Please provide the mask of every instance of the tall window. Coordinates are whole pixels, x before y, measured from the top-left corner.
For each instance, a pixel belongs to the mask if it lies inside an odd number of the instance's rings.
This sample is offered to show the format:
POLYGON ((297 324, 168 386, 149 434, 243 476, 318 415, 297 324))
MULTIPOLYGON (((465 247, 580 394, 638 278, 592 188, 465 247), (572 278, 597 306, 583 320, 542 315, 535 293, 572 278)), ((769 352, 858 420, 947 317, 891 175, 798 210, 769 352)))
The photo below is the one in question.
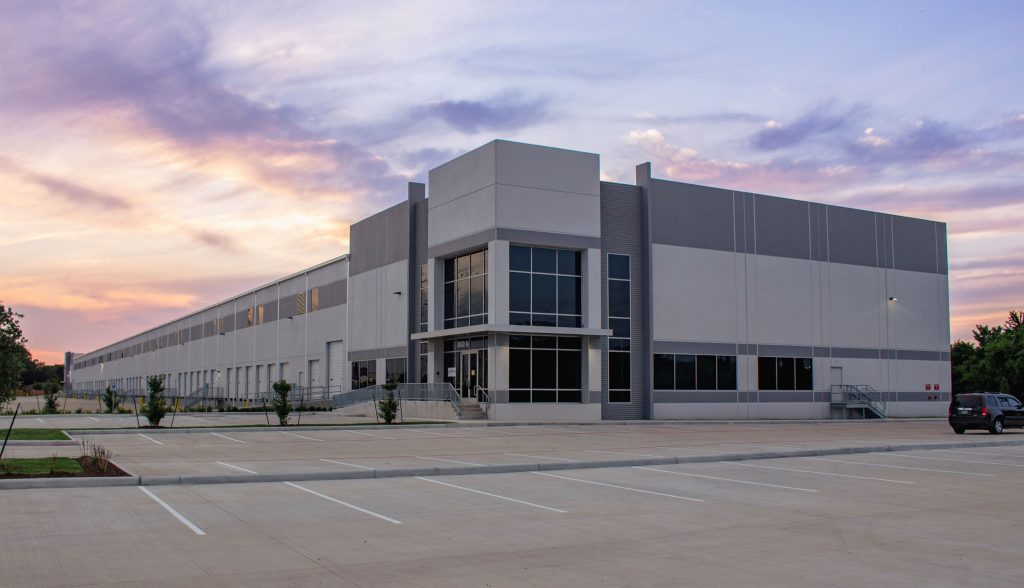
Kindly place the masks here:
POLYGON ((407 380, 406 369, 407 371, 407 363, 405 357, 401 357, 397 358, 388 358, 385 363, 386 373, 385 382, 389 382, 393 379, 397 383, 405 383, 407 380))
POLYGON ((419 349, 418 363, 419 367, 419 382, 423 383, 427 383, 429 374, 428 373, 428 351, 429 347, 427 342, 422 342, 418 343, 419 349))
POLYGON ((559 327, 582 327, 581 282, 581 256, 579 251, 512 245, 510 249, 510 323, 514 325, 525 325, 559 327))
POLYGON ((376 385, 376 360, 368 360, 364 361, 359 361, 351 362, 352 372, 351 370, 352 390, 363 388, 376 385))
POLYGON ((486 249, 472 253, 445 260, 444 290, 445 302, 445 328, 461 327, 487 323, 487 268, 486 249))
POLYGON ((758 357, 758 389, 763 390, 813 390, 813 362, 810 358, 772 357, 758 357))
POLYGON ((419 332, 426 332, 428 329, 428 303, 429 299, 428 294, 428 273, 426 264, 421 264, 419 268, 419 332))
POLYGON ((609 356, 608 360, 609 380, 609 403, 627 403, 631 401, 630 342, 631 321, 630 316, 630 259, 628 255, 608 254, 608 304, 609 328, 613 331, 609 341, 609 356))
POLYGON ((509 402, 581 402, 581 339, 576 337, 559 337, 514 335, 509 337, 509 402))
POLYGON ((653 354, 653 364, 654 389, 663 390, 735 390, 737 386, 737 361, 735 356, 694 355, 688 354, 653 354))

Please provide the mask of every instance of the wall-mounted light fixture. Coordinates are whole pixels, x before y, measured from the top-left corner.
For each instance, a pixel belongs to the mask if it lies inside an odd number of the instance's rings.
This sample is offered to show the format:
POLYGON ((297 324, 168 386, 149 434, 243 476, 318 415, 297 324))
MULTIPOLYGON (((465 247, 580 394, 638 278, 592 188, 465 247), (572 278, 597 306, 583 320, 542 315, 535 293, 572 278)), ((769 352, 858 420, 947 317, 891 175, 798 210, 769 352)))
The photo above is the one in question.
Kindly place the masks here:
POLYGON ((888 298, 889 302, 896 302, 900 299, 899 298, 895 296, 891 296, 888 298))

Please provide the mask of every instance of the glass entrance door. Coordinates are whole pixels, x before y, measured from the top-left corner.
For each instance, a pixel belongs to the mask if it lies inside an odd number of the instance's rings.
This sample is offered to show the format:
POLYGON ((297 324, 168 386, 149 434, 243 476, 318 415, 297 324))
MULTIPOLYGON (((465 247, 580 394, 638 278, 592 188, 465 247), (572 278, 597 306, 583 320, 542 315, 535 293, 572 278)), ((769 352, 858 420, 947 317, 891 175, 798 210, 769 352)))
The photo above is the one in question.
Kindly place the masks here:
POLYGON ((460 391, 462 398, 477 400, 477 387, 479 379, 478 350, 462 352, 459 356, 459 366, 458 370, 460 391))

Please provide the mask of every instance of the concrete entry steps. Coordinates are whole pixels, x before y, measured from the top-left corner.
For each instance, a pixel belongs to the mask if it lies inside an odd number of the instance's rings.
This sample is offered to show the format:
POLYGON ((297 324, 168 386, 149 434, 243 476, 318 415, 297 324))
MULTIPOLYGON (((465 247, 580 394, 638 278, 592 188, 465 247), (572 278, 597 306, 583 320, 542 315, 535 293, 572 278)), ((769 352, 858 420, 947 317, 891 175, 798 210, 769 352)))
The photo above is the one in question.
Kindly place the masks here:
POLYGON ((533 463, 446 467, 376 469, 330 472, 299 472, 276 474, 149 476, 73 478, 39 478, 0 480, 0 490, 11 489, 180 485, 285 482, 431 476, 442 476, 606 468, 697 463, 760 460, 854 454, 964 448, 1024 446, 1024 440, 994 441, 901 444, 872 446, 854 446, 823 449, 737 453, 694 456, 652 457, 579 462, 533 463))

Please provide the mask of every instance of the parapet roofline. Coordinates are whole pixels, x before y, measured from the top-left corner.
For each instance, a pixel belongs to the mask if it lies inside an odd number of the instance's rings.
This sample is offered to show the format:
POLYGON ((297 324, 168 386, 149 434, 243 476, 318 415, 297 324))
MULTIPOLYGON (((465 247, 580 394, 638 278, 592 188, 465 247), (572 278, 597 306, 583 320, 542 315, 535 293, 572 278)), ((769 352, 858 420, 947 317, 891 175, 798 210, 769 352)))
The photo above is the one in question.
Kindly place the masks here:
POLYGON ((102 352, 111 347, 115 347, 132 339, 145 335, 176 322, 189 318, 215 308, 234 299, 252 294, 269 287, 340 261, 347 260, 351 255, 347 253, 285 276, 217 302, 206 306, 172 320, 125 338, 103 347, 83 354, 74 354, 74 359, 84 358, 90 355, 102 352))

